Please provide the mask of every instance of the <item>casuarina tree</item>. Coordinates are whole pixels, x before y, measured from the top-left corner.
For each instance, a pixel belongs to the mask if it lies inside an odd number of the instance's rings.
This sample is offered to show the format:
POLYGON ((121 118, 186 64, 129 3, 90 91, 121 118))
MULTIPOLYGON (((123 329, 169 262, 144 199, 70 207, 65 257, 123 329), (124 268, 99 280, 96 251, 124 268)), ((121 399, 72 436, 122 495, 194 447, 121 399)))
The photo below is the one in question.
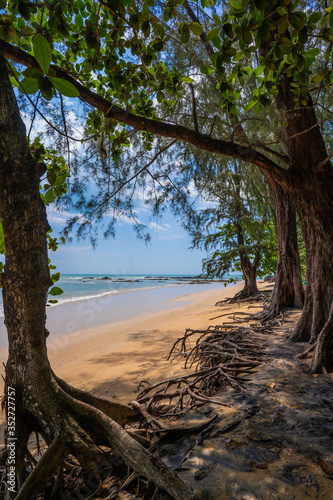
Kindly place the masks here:
POLYGON ((3 276, 5 321, 9 339, 9 357, 6 367, 6 385, 17 389, 17 409, 21 416, 16 428, 21 438, 18 446, 17 477, 21 491, 16 498, 32 498, 44 480, 57 469, 66 453, 72 452, 88 470, 106 458, 98 445, 106 444, 122 456, 137 473, 149 478, 177 498, 191 498, 192 492, 118 425, 136 417, 136 411, 124 406, 120 408, 70 387, 53 373, 47 359, 45 327, 45 301, 50 282, 48 266, 46 236, 48 226, 39 191, 39 180, 46 167, 30 152, 12 88, 15 84, 28 95, 41 91, 42 99, 51 99, 57 93, 80 99, 114 124, 108 128, 115 156, 126 141, 126 130, 140 130, 148 143, 154 134, 182 141, 215 154, 249 162, 258 167, 265 176, 289 193, 299 215, 307 254, 305 307, 292 339, 316 343, 311 369, 315 373, 332 368, 333 322, 332 286, 333 280, 332 252, 333 246, 333 172, 321 129, 331 118, 331 109, 325 110, 318 121, 316 110, 317 96, 330 91, 332 78, 333 12, 322 3, 306 2, 302 5, 284 0, 232 0, 215 11, 215 3, 209 0, 196 4, 197 21, 178 21, 187 4, 179 0, 161 6, 152 0, 136 2, 64 0, 60 3, 52 0, 39 3, 1 1, 0 40, 0 139, 2 156, 0 162, 0 214, 5 235, 6 259, 3 276), (262 114, 265 107, 279 117, 280 139, 286 154, 277 153, 269 137, 265 143, 241 144, 234 135, 217 136, 214 131, 215 116, 206 116, 202 122, 194 121, 191 127, 182 123, 182 117, 172 113, 174 97, 181 99, 185 87, 194 81, 167 63, 167 48, 175 36, 185 45, 193 38, 203 35, 203 26, 210 28, 206 38, 212 41, 214 51, 201 71, 206 79, 213 72, 218 80, 222 112, 230 116, 262 114), (25 482, 26 469, 24 459, 27 440, 33 429, 41 433, 49 447, 43 458, 25 482), (242 89, 248 81, 255 82, 251 97, 242 94, 242 89), (156 102, 162 103, 164 112, 157 115, 156 102))

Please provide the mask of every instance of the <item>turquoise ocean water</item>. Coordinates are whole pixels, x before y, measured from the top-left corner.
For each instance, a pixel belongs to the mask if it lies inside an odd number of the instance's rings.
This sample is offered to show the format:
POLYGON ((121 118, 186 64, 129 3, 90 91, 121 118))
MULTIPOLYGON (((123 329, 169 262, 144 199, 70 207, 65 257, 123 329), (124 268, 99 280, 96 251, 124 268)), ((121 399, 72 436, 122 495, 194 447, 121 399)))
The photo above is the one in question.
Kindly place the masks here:
MULTIPOLYGON (((182 275, 147 275, 141 274, 123 275, 86 274, 62 274, 59 281, 55 285, 60 287, 64 293, 56 297, 50 297, 48 298, 58 300, 57 306, 66 303, 92 299, 122 292, 153 288, 168 287, 178 284, 187 284, 192 283, 199 284, 202 282, 207 284, 207 280, 199 280, 196 276, 182 275)), ((0 304, 0 316, 3 316, 2 298, 0 304)), ((230 275, 225 275, 224 280, 229 279, 230 275)), ((210 280, 213 284, 216 280, 210 280)), ((241 279, 240 274, 237 278, 241 279)))
MULTIPOLYGON (((77 334, 86 329, 93 329, 99 326, 176 308, 181 307, 189 300, 191 295, 211 290, 224 290, 224 284, 219 280, 201 280, 194 276, 142 275, 63 274, 56 285, 62 288, 64 293, 57 297, 48 297, 51 299, 58 298, 58 303, 47 308, 47 320, 46 325, 50 333, 48 340, 48 349, 59 349, 59 339, 65 339, 64 347, 69 341, 71 335, 77 334)), ((1 301, 0 318, 0 348, 7 346, 7 338, 1 301)))

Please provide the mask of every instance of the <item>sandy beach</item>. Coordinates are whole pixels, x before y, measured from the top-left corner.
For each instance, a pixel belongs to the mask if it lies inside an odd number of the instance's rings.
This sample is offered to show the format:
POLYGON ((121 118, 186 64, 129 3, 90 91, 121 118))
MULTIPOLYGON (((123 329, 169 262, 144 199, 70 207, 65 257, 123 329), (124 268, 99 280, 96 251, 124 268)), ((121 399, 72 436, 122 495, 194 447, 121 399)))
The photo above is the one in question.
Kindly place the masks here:
MULTIPOLYGON (((51 365, 56 374, 72 385, 119 402, 128 402, 136 398, 136 388, 142 379, 152 383, 182 371, 182 359, 176 360, 171 364, 166 357, 174 342, 188 328, 198 328, 207 327, 210 323, 209 319, 219 314, 219 310, 214 306, 217 301, 236 293, 243 287, 240 283, 236 285, 225 287, 221 284, 209 286, 183 285, 155 290, 140 291, 133 294, 127 294, 126 311, 121 311, 116 302, 116 317, 121 319, 103 324, 97 324, 106 320, 107 303, 105 298, 96 302, 82 301, 77 305, 50 308, 48 315, 58 316, 58 323, 54 322, 55 328, 48 338, 48 351, 51 365), (200 288, 206 291, 194 293, 200 288)), ((7 357, 7 349, 3 347, 0 351, 1 369, 7 357)))
MULTIPOLYGON (((305 345, 287 343, 288 333, 299 316, 301 310, 288 310, 282 327, 273 332, 259 334, 260 341, 267 345, 265 361, 258 371, 252 372, 244 392, 229 388, 218 395, 223 406, 208 403, 201 409, 188 416, 183 424, 203 423, 214 416, 213 428, 204 435, 204 443, 197 444, 197 435, 190 435, 180 441, 167 443, 162 446, 162 458, 169 467, 178 468, 180 476, 193 488, 200 500, 207 498, 248 498, 252 500, 271 498, 300 500, 330 498, 332 471, 330 437, 332 417, 331 406, 328 396, 331 386, 331 380, 308 375, 304 367, 306 362, 297 359, 297 354, 304 351, 305 345), (310 396, 304 400, 304 393, 310 396), (185 467, 179 467, 185 461, 185 467)), ((258 303, 224 304, 216 308, 215 303, 238 292, 244 286, 240 283, 228 288, 207 288, 199 293, 188 285, 172 292, 163 292, 155 302, 155 313, 143 301, 140 312, 134 306, 135 316, 59 335, 49 335, 48 344, 50 362, 56 374, 74 386, 115 401, 127 403, 137 397, 136 387, 142 379, 154 383, 184 372, 182 358, 169 362, 166 357, 177 338, 182 336, 186 328, 202 329, 212 325, 220 324, 227 319, 217 317, 232 312, 256 312, 261 307, 258 303)), ((75 323, 75 314, 70 321, 70 309, 65 309, 63 321, 75 323)), ((79 311, 91 312, 91 303, 85 302, 79 311)), ((29 443, 32 451, 36 456, 36 444, 34 436, 29 443)), ((272 289, 272 285, 260 282, 260 290, 272 289)), ((132 316, 130 295, 127 295, 129 316, 132 316)), ((6 349, 1 349, 1 359, 6 360, 6 349)), ((140 296, 148 299, 149 293, 140 296)), ((61 313, 61 307, 53 309, 61 313)))

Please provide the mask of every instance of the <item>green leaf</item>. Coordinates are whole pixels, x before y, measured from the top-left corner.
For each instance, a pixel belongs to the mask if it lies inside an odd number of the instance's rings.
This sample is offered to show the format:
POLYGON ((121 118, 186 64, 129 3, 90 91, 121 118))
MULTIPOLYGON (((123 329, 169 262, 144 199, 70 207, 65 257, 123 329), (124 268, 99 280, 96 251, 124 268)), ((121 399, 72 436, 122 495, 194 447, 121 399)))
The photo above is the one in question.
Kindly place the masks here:
POLYGON ((265 66, 260 66, 256 68, 255 68, 253 72, 255 76, 259 76, 265 69, 265 66))
POLYGON ((227 37, 232 38, 233 36, 233 32, 232 25, 228 23, 227 23, 223 25, 223 29, 227 37))
POLYGON ((320 49, 318 48, 314 48, 307 50, 304 54, 305 57, 311 59, 312 59, 319 55, 320 53, 320 49))
POLYGON ((239 52, 233 57, 233 61, 237 62, 237 61, 241 60, 244 55, 243 52, 239 52))
POLYGON ((31 78, 24 78, 20 83, 20 87, 28 94, 33 94, 37 92, 39 88, 38 81, 37 79, 31 78))
POLYGON ((307 42, 308 38, 308 31, 306 25, 303 29, 303 30, 300 31, 299 36, 298 38, 300 43, 305 44, 307 42))
POLYGON ((78 13, 75 17, 75 23, 77 27, 82 27, 83 25, 83 19, 81 15, 79 14, 78 13))
POLYGON ((56 181, 54 183, 55 186, 60 186, 65 183, 66 179, 66 175, 64 174, 60 174, 59 176, 58 174, 56 181))
POLYGON ((312 81, 313 83, 317 84, 321 82, 323 80, 324 76, 325 76, 323 72, 319 72, 317 75, 313 76, 312 81))
POLYGON ((51 278, 54 284, 55 283, 58 281, 59 281, 60 277, 60 272, 56 272, 58 273, 54 273, 52 276, 51 274, 51 278))
POLYGON ((292 41, 288 38, 286 37, 282 37, 279 42, 279 46, 285 51, 289 51, 293 45, 292 41))
POLYGON ((328 22, 331 27, 333 27, 333 7, 330 13, 328 22))
POLYGON ((49 43, 45 37, 39 33, 33 37, 33 44, 34 54, 41 68, 46 75, 49 69, 50 64, 52 59, 52 52, 51 47, 49 43))
POLYGON ((230 6, 237 10, 244 10, 247 6, 249 2, 249 0, 229 0, 229 4, 232 5, 230 6))
POLYGON ((80 94, 78 90, 76 88, 72 83, 60 78, 50 77, 50 79, 56 90, 62 94, 68 97, 78 97, 80 94))
POLYGON ((213 16, 212 16, 214 21, 216 25, 221 26, 221 20, 220 16, 219 16, 215 14, 213 14, 213 16))
POLYGON ((245 44, 251 44, 252 42, 252 33, 249 27, 247 27, 242 31, 241 36, 242 39, 245 44))
POLYGON ((214 67, 206 65, 205 65, 203 66, 202 66, 200 70, 202 74, 208 75, 210 74, 214 71, 214 67))
POLYGON ((209 31, 207 37, 208 40, 212 40, 217 37, 219 36, 220 28, 219 26, 218 26, 209 31))
POLYGON ((54 192, 52 188, 51 188, 45 193, 44 198, 44 203, 48 205, 49 204, 53 202, 55 198, 54 192))
POLYGON ((6 7, 7 1, 5 0, 0 0, 0 9, 5 9, 6 7))
POLYGON ((183 44, 187 44, 189 40, 190 35, 190 31, 188 26, 184 26, 183 32, 181 36, 181 40, 183 44))
POLYGON ((298 31, 300 31, 304 28, 306 20, 306 17, 304 13, 298 12, 294 12, 290 14, 290 22, 293 27, 298 31))
POLYGON ((193 32, 192 33, 198 36, 202 35, 203 31, 203 28, 201 24, 197 22, 193 22, 189 25, 189 29, 193 32))
POLYGON ((42 83, 40 87, 41 92, 44 98, 48 100, 51 100, 53 96, 53 87, 51 82, 49 78, 45 77, 44 77, 42 81, 42 83))
POLYGON ((322 13, 320 12, 316 12, 311 15, 310 16, 308 20, 308 24, 315 24, 320 21, 322 17, 322 13))
POLYGON ((194 81, 193 79, 187 76, 183 76, 182 78, 182 82, 183 81, 186 83, 193 83, 194 81))
POLYGON ((56 296, 63 294, 63 290, 59 287, 55 286, 54 288, 53 286, 49 292, 49 295, 56 296))
POLYGON ((244 111, 249 111, 256 103, 256 101, 251 101, 251 102, 244 106, 244 111))
POLYGON ((50 185, 53 186, 57 178, 57 174, 53 171, 48 171, 47 174, 47 179, 50 185))
POLYGON ((242 67, 242 71, 243 73, 248 75, 248 76, 252 74, 252 68, 248 66, 243 68, 242 67))

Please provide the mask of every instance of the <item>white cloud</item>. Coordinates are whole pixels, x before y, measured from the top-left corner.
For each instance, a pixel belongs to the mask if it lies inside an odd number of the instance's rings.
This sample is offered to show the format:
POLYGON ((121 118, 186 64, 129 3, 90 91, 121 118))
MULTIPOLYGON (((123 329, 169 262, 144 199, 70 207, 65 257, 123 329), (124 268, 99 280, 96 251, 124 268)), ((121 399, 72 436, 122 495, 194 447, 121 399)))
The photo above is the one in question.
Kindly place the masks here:
POLYGON ((158 224, 155 222, 150 222, 149 227, 154 230, 157 231, 169 231, 167 230, 171 229, 171 225, 167 223, 163 224, 158 224))
MULTIPOLYGON (((137 223, 141 224, 141 222, 140 220, 136 218, 134 219, 124 214, 119 214, 121 215, 116 215, 117 223, 120 225, 124 224, 122 223, 129 224, 133 224, 137 223)), ((107 215, 109 216, 113 216, 113 214, 108 213, 107 215)), ((135 217, 137 217, 136 216, 135 212, 133 212, 135 217)))
POLYGON ((68 219, 73 215, 67 212, 61 212, 52 207, 48 207, 47 210, 47 217, 49 222, 51 226, 54 224, 60 224, 64 225, 68 219))
POLYGON ((169 234, 163 233, 160 237, 159 239, 162 241, 164 240, 168 240, 183 239, 184 237, 185 236, 181 234, 177 234, 175 233, 169 234))
POLYGON ((75 217, 80 217, 79 223, 81 223, 88 219, 81 215, 83 214, 77 213, 71 213, 67 211, 60 211, 55 208, 55 207, 51 206, 47 207, 47 217, 50 224, 52 227, 52 224, 61 224, 63 227, 69 219, 75 217))

